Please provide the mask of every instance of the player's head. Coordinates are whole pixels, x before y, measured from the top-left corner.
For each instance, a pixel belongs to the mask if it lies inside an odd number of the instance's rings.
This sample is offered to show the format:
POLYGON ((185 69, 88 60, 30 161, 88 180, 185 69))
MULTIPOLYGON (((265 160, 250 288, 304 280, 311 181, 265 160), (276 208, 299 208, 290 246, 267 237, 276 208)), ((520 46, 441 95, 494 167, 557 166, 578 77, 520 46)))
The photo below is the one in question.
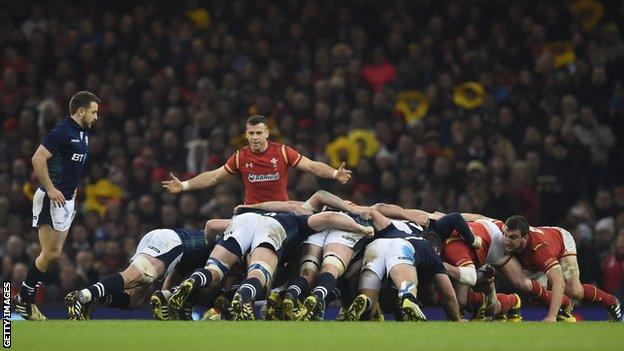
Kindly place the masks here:
POLYGON ((87 91, 80 91, 72 96, 69 105, 70 114, 80 122, 83 127, 91 128, 92 124, 98 119, 97 112, 98 114, 98 107, 101 101, 95 94, 87 91))
POLYGON ((440 255, 442 250, 442 241, 439 235, 433 231, 427 230, 423 233, 423 238, 427 240, 432 246, 436 254, 440 255))
POLYGON ((527 236, 529 232, 530 228, 528 221, 522 216, 518 215, 515 215, 508 218, 503 227, 504 240, 505 250, 508 252, 512 252, 521 251, 525 247, 527 240, 527 236))
POLYGON ((254 115, 247 118, 246 129, 246 136, 250 147, 254 152, 263 151, 265 150, 268 142, 269 132, 267 118, 261 115, 254 115))

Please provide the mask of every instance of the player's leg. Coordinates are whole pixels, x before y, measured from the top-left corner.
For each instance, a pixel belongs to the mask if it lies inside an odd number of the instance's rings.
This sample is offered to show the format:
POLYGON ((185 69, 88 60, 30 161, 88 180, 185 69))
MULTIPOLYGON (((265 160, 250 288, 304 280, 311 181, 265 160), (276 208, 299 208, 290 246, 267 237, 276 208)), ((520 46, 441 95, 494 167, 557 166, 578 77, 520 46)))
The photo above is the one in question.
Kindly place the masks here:
POLYGON ((570 255, 561 258, 560 262, 562 269, 566 286, 565 287, 565 294, 573 299, 602 304, 607 310, 609 314, 609 321, 622 321, 622 314, 620 304, 617 298, 614 296, 605 292, 594 285, 590 284, 582 284, 580 281, 580 274, 576 255, 570 255))
POLYGON ((417 300, 418 292, 417 294, 418 279, 415 266, 411 264, 400 263, 393 266, 389 271, 389 275, 393 282, 398 288, 398 294, 401 312, 402 312, 404 321, 426 321, 426 318, 419 305, 417 300))
POLYGON ((96 283, 82 290, 69 293, 65 298, 68 309, 68 318, 74 320, 88 319, 90 317, 84 313, 85 306, 94 302, 110 308, 129 309, 132 305, 130 296, 123 291, 150 284, 165 273, 166 265, 162 260, 151 256, 145 253, 141 253, 132 259, 131 263, 124 271, 106 276, 96 283))
POLYGON ((245 320, 254 319, 252 307, 250 305, 256 297, 266 286, 270 286, 272 279, 273 273, 277 265, 279 259, 274 247, 268 244, 261 244, 252 250, 249 260, 250 264, 248 269, 247 278, 242 282, 240 287, 235 294, 231 306, 236 320, 245 320))
POLYGON ((234 238, 229 238, 216 245, 206 263, 205 267, 197 270, 187 279, 183 281, 177 289, 176 289, 168 300, 170 308, 177 309, 181 308, 186 300, 196 288, 213 287, 217 286, 228 273, 231 268, 239 262, 242 255, 242 251, 240 246, 234 238))
POLYGON ((321 259, 323 250, 322 247, 326 233, 322 232, 313 235, 308 238, 302 247, 301 252, 301 257, 299 261, 299 273, 291 282, 283 296, 282 305, 285 320, 291 320, 295 317, 294 312, 295 305, 299 298, 308 294, 310 286, 316 281, 316 277, 320 268, 321 259))
POLYGON ((377 304, 379 294, 382 284, 382 280, 377 273, 372 270, 364 267, 360 273, 358 294, 345 312, 344 321, 357 321, 370 318, 375 312, 375 308, 377 304))
POLYGON ((374 306, 376 306, 379 291, 381 288, 382 279, 386 276, 385 257, 385 247, 392 239, 377 239, 366 247, 362 261, 362 268, 359 277, 358 290, 359 294, 355 298, 345 313, 345 320, 350 321, 360 320, 364 317, 368 317, 372 315, 374 306))
POLYGON ((38 235, 41 248, 41 252, 29 268, 25 279, 20 288, 20 292, 16 298, 15 305, 16 310, 25 320, 46 320, 46 317, 42 314, 34 303, 37 288, 44 282, 46 274, 51 266, 56 263, 61 254, 62 248, 67 237, 68 230, 62 231, 57 231, 47 224, 40 224, 38 230, 38 235))
POLYGON ((353 250, 348 246, 338 242, 332 242, 325 245, 323 249, 324 253, 323 262, 321 268, 321 274, 317 277, 316 285, 312 291, 312 295, 305 299, 301 315, 303 319, 308 319, 314 317, 321 320, 324 314, 326 298, 337 286, 337 279, 343 275, 347 268, 353 255, 353 250))

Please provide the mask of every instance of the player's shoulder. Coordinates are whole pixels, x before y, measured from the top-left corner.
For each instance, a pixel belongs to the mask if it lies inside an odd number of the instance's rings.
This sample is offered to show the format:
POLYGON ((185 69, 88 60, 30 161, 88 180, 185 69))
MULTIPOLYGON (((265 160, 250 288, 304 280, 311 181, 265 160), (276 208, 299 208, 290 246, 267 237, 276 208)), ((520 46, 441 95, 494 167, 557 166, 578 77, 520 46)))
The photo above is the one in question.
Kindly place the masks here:
POLYGON ((530 241, 527 246, 531 252, 535 252, 539 250, 548 250, 550 245, 549 244, 543 234, 538 232, 530 231, 528 235, 529 235, 530 241))

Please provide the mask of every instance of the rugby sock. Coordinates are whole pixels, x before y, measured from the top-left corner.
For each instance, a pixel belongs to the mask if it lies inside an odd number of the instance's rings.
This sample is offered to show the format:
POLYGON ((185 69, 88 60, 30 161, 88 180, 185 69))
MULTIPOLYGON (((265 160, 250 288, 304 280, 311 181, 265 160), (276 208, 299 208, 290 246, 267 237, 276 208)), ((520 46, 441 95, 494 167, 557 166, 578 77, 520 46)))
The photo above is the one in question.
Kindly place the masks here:
POLYGON ((130 306, 130 295, 122 291, 122 292, 113 293, 113 294, 101 297, 97 299, 97 303, 105 307, 111 308, 115 308, 127 310, 130 306))
POLYGON ((258 278, 253 277, 247 279, 243 281, 240 287, 237 292, 241 296, 241 300, 244 304, 254 299, 258 293, 260 293, 263 287, 262 284, 258 278))
POLYGON ((516 305, 518 301, 518 297, 516 295, 512 294, 504 294, 498 293, 497 295, 497 299, 500 303, 501 305, 501 309, 500 314, 504 314, 508 312, 512 307, 516 305))
POLYGON ((316 297, 318 301, 324 301, 327 296, 332 289, 336 287, 337 283, 336 278, 330 273, 326 272, 319 275, 317 279, 316 286, 312 291, 312 292, 316 297))
MULTIPOLYGON (((552 298, 552 292, 544 289, 537 281, 531 280, 532 284, 532 288, 531 292, 532 296, 536 298, 539 302, 546 306, 549 306, 552 298)), ((570 304, 570 299, 564 294, 562 301, 561 308, 567 308, 570 304)))
POLYGON ((96 283, 87 288, 80 291, 80 299, 83 304, 90 301, 99 299, 101 297, 108 295, 113 295, 118 293, 123 292, 124 282, 123 278, 120 273, 116 273, 111 275, 106 276, 96 283))
POLYGON ((468 294, 468 303, 469 307, 473 310, 476 310, 483 302, 485 298, 484 294, 480 292, 476 292, 470 291, 468 294))
POLYGON ((237 292, 241 285, 239 284, 234 284, 226 294, 226 298, 229 302, 230 301, 232 300, 235 293, 237 292))
POLYGON ((37 288, 42 284, 45 277, 45 273, 40 271, 36 266, 34 260, 28 269, 26 278, 23 282, 20 288, 19 295, 22 301, 27 302, 32 302, 35 296, 37 288))
POLYGON ((330 303, 336 300, 340 299, 348 294, 350 290, 350 285, 347 279, 339 279, 338 278, 336 287, 333 288, 330 292, 326 298, 326 303, 330 303))
POLYGON ((413 282, 403 281, 400 285, 398 292, 399 299, 402 301, 406 298, 412 301, 413 302, 417 303, 417 288, 415 284, 413 282))
POLYGON ((309 283, 305 278, 301 276, 296 276, 292 281, 290 286, 288 287, 287 292, 293 300, 297 299, 301 296, 306 296, 309 291, 309 283))
POLYGON ((584 293, 583 300, 602 304, 606 307, 616 304, 616 300, 614 296, 607 293, 593 285, 589 284, 584 284, 582 285, 584 293))
POLYGON ((271 290, 267 287, 269 286, 264 286, 261 291, 255 298, 257 300, 266 300, 269 296, 271 292, 271 290))
POLYGON ((205 268, 200 268, 202 269, 198 269, 193 273, 191 274, 190 279, 193 279, 195 287, 200 287, 209 286, 211 283, 212 279, 212 275, 209 271, 209 270, 205 268))

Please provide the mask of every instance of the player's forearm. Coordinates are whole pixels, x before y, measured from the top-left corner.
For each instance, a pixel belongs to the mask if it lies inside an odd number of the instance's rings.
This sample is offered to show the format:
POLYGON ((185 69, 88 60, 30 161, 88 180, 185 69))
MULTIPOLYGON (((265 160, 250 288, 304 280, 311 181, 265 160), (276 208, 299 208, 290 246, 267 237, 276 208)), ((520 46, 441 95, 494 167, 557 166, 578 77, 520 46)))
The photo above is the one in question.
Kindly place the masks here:
POLYGON ((452 284, 448 276, 444 274, 436 274, 436 285, 438 290, 441 294, 444 300, 444 305, 446 314, 448 320, 457 321, 461 319, 459 304, 452 284))
POLYGON ((446 262, 443 262, 443 264, 447 273, 453 280, 458 281, 460 280, 460 273, 459 268, 450 264, 446 262))
POLYGON ((33 156, 32 160, 33 168, 37 176, 42 187, 48 191, 54 188, 54 186, 49 175, 47 164, 47 160, 41 157, 33 156))
POLYGON ((312 161, 308 169, 309 171, 319 177, 329 179, 334 179, 337 170, 330 166, 324 163, 320 162, 312 161))
POLYGON ((188 184, 188 188, 185 190, 193 190, 206 188, 214 186, 222 182, 225 178, 221 177, 218 170, 214 170, 212 171, 204 172, 188 180, 187 179, 188 184))
POLYGON ((547 277, 551 285, 552 289, 552 295, 551 302, 549 307, 548 316, 556 317, 561 306, 563 298, 565 287, 565 283, 562 272, 560 266, 556 266, 547 271, 547 277))
POLYGON ((315 214, 311 216, 308 221, 310 228, 318 232, 323 230, 332 228, 349 232, 355 233, 359 233, 363 231, 363 226, 355 222, 352 218, 343 215, 339 213, 335 212, 328 211, 315 214))
POLYGON ((313 196, 308 199, 308 203, 316 210, 320 210, 323 206, 327 206, 335 209, 347 212, 350 211, 344 200, 337 196, 331 193, 324 190, 318 190, 313 196))
POLYGON ((247 205, 243 206, 257 209, 265 211, 278 212, 296 212, 296 207, 292 203, 277 201, 271 201, 267 202, 259 203, 251 205, 247 205))
POLYGON ((414 223, 421 225, 427 225, 429 221, 429 217, 431 214, 425 211, 414 209, 405 209, 397 205, 391 204, 379 203, 373 206, 373 207, 386 217, 390 218, 407 220, 414 223))

